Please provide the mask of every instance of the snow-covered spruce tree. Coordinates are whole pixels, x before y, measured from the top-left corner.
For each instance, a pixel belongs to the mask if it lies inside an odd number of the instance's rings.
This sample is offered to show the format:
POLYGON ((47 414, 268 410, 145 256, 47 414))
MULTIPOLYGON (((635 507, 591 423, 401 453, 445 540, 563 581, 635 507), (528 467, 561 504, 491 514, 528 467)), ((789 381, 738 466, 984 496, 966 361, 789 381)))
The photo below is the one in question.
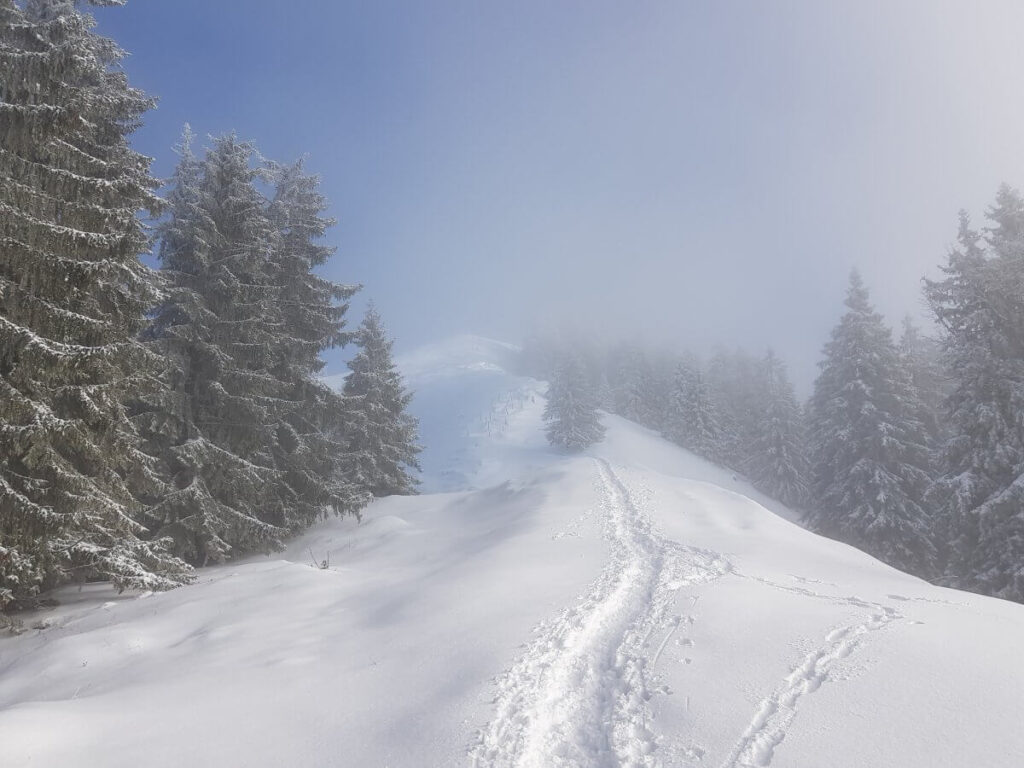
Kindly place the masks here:
POLYGON ((155 453, 162 458, 175 486, 152 511, 163 533, 173 536, 182 555, 199 564, 246 552, 266 551, 276 546, 289 527, 289 510, 294 498, 274 460, 282 437, 277 430, 288 410, 296 406, 270 371, 282 358, 282 327, 278 307, 282 291, 271 254, 278 245, 265 200, 256 184, 264 175, 254 164, 254 148, 230 135, 216 140, 203 159, 193 158, 187 142, 169 194, 170 215, 160 226, 160 256, 166 296, 147 335, 168 360, 167 391, 160 402, 150 403, 137 418, 155 453))
POLYGON ((319 191, 319 178, 305 173, 302 162, 290 166, 273 166, 275 194, 268 210, 276 237, 273 259, 274 280, 281 286, 276 305, 283 332, 271 373, 283 386, 281 395, 291 403, 276 426, 275 462, 293 496, 288 515, 290 526, 304 526, 320 518, 328 508, 336 514, 357 514, 369 500, 369 486, 361 484, 347 474, 349 448, 344 441, 345 425, 358 401, 347 402, 345 397, 322 384, 318 376, 324 365, 321 352, 350 342, 354 335, 344 330, 348 302, 359 287, 334 283, 313 272, 328 261, 335 249, 320 242, 334 222, 322 216, 327 203, 319 191))
POLYGON ((603 410, 610 412, 614 412, 614 396, 606 374, 603 370, 598 377, 596 386, 594 388, 594 396, 597 407, 603 410))
POLYGON ((392 358, 392 342, 387 336, 381 318, 371 304, 354 338, 359 351, 348 364, 350 372, 345 381, 343 393, 350 401, 347 431, 349 455, 347 459, 346 476, 358 487, 367 488, 375 496, 415 494, 418 481, 413 471, 419 469, 418 422, 407 410, 413 394, 408 392, 392 358))
POLYGON ((163 531, 173 536, 183 555, 199 563, 276 546, 283 535, 299 530, 328 512, 357 514, 369 495, 345 476, 347 449, 343 439, 349 403, 319 381, 321 351, 351 340, 344 328, 345 304, 356 288, 334 284, 313 273, 334 251, 319 242, 332 222, 322 216, 325 206, 316 177, 305 174, 301 166, 256 165, 254 148, 230 136, 218 140, 202 161, 193 156, 187 127, 169 201, 172 215, 161 225, 161 257, 167 297, 147 335, 168 360, 166 390, 140 403, 136 417, 153 453, 161 458, 175 488, 153 510, 163 531), (273 184, 273 200, 265 199, 258 182, 273 184))
POLYGON ((944 368, 941 346, 933 339, 925 336, 908 316, 903 322, 903 330, 898 347, 902 366, 909 376, 909 380, 915 391, 921 410, 918 418, 925 425, 930 443, 937 449, 948 435, 943 413, 946 401, 950 393, 950 377, 944 368))
POLYGON ((1024 602, 1024 202, 1016 191, 1002 186, 988 216, 993 223, 987 238, 987 253, 965 213, 961 213, 958 247, 950 253, 943 280, 926 283, 926 295, 939 324, 944 330, 943 347, 954 385, 949 401, 949 420, 952 437, 947 441, 943 459, 943 474, 930 496, 942 509, 945 537, 950 542, 944 578, 954 586, 1024 602))
POLYGON ((736 469, 743 468, 751 457, 750 450, 758 423, 757 405, 759 393, 757 387, 759 382, 758 361, 739 349, 731 351, 718 350, 709 361, 705 382, 716 410, 719 430, 718 448, 720 461, 736 469))
POLYGON ((643 419, 645 407, 642 388, 643 371, 647 366, 646 356, 641 348, 630 344, 620 344, 610 353, 608 378, 612 393, 615 413, 627 419, 641 423, 643 419))
POLYGON ((698 361, 685 359, 678 362, 665 425, 665 436, 677 444, 712 461, 720 461, 722 457, 721 444, 721 430, 716 409, 698 361))
POLYGON ((601 422, 595 395, 580 362, 571 353, 558 366, 549 384, 543 417, 546 424, 546 434, 550 444, 571 451, 580 451, 602 440, 606 431, 601 422))
POLYGON ((917 418, 919 410, 888 327, 872 306, 860 276, 853 272, 845 303, 847 309, 826 345, 820 374, 815 383, 810 410, 814 471, 814 501, 806 519, 813 530, 855 546, 896 567, 923 577, 935 575, 936 553, 931 538, 931 520, 920 504, 932 478, 925 426, 917 418))
POLYGON ((642 425, 652 429, 660 430, 665 423, 669 410, 669 403, 672 391, 674 378, 674 359, 666 355, 656 353, 645 356, 643 364, 640 370, 637 391, 639 399, 639 418, 642 425))
POLYGON ((117 65, 124 54, 113 42, 93 34, 93 20, 68 0, 32 0, 24 5, 0 0, 0 606, 26 604, 41 590, 72 578, 107 578, 119 587, 166 588, 189 578, 188 567, 143 538, 140 497, 159 490, 122 404, 128 392, 148 388, 154 361, 135 340, 151 297, 148 272, 138 259, 149 243, 135 212, 159 207, 148 159, 131 150, 127 138, 152 104, 144 94, 130 87, 117 65))
POLYGON ((810 467, 806 455, 805 434, 802 414, 784 364, 773 352, 769 351, 762 363, 760 374, 760 393, 757 404, 758 415, 744 470, 755 486, 765 493, 795 509, 804 509, 809 497, 810 467))

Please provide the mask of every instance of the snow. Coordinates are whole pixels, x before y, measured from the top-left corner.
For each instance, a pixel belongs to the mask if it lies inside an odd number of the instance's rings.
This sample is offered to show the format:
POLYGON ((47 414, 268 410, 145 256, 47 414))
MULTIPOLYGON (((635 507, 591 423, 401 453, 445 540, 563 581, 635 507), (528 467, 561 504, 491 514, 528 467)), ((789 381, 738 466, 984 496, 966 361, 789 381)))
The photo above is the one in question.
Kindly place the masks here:
POLYGON ((204 570, 198 584, 167 593, 118 596, 101 587, 65 591, 60 607, 28 618, 40 627, 0 642, 0 764, 6 766, 478 766, 633 766, 835 768, 861 766, 1018 768, 1023 754, 1024 606, 931 586, 847 546, 813 535, 792 522, 786 509, 755 493, 743 479, 670 445, 649 431, 609 415, 607 438, 584 455, 566 456, 546 447, 542 433, 543 385, 510 372, 511 347, 464 336, 402 360, 423 425, 427 495, 378 500, 360 523, 330 519, 279 554, 204 570))
POLYGON ((422 348, 397 361, 409 387, 416 394, 410 409, 420 422, 421 442, 426 448, 420 459, 423 470, 423 483, 421 489, 424 493, 486 487, 520 476, 524 470, 550 464, 550 457, 543 431, 539 426, 546 385, 533 379, 515 374, 516 346, 472 335, 461 335, 422 348))

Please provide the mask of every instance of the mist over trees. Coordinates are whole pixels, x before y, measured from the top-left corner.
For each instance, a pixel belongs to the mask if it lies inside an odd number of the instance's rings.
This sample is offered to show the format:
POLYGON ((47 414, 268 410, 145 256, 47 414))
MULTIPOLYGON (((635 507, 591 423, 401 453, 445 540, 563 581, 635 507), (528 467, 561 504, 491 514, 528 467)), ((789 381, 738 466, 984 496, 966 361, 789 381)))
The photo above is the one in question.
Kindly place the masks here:
POLYGON ((594 384, 589 380, 579 360, 570 355, 555 367, 547 393, 543 418, 546 423, 546 434, 551 444, 570 451, 580 451, 600 441, 604 437, 605 427, 601 424, 594 384))
POLYGON ((853 545, 898 568, 942 584, 1024 602, 1024 198, 1014 189, 1003 185, 986 214, 987 226, 977 231, 962 212, 956 245, 949 253, 939 279, 924 280, 924 294, 937 328, 930 336, 905 319, 898 342, 883 317, 873 309, 867 287, 855 272, 851 279, 842 316, 828 341, 809 403, 799 404, 783 363, 770 351, 760 360, 741 350, 718 350, 706 362, 689 352, 650 348, 638 342, 604 343, 590 339, 551 335, 529 337, 524 346, 523 363, 528 372, 547 379, 568 354, 578 358, 605 410, 638 422, 688 450, 742 474, 759 490, 802 512, 810 529, 853 545))
POLYGON ((1016 190, 1003 186, 986 215, 990 225, 981 232, 974 230, 966 214, 961 214, 957 244, 943 268, 943 279, 926 282, 926 298, 941 328, 944 361, 952 383, 952 391, 946 402, 945 419, 949 435, 941 454, 941 474, 929 499, 943 529, 942 545, 946 550, 945 580, 955 586, 1024 602, 1024 201, 1016 190))
POLYGON ((358 287, 331 283, 315 273, 334 253, 322 240, 332 225, 316 178, 300 164, 281 165, 263 159, 254 146, 231 135, 216 138, 200 157, 187 127, 177 169, 162 200, 146 158, 131 149, 128 140, 154 102, 127 82, 118 45, 92 32, 93 19, 67 0, 0 1, 0 505, 0 610, 30 606, 41 592, 68 581, 109 580, 118 588, 165 589, 193 579, 193 567, 273 548, 326 514, 356 515, 374 494, 414 492, 416 422, 405 413, 410 398, 391 366, 389 345, 374 312, 356 335, 346 330, 347 303, 358 287), (334 392, 319 381, 323 351, 353 341, 360 347, 345 394, 334 392), (162 269, 152 273, 139 259, 154 246, 162 269), (139 210, 156 217, 154 243, 139 210))
POLYGON ((806 509, 810 498, 809 480, 811 471, 807 455, 807 439, 804 415, 787 374, 785 364, 770 350, 765 356, 757 373, 760 378, 756 387, 758 398, 754 405, 755 421, 753 426, 749 457, 744 464, 744 470, 757 488, 795 509, 806 509))
POLYGON ((566 375, 561 370, 567 366, 574 376, 585 375, 589 381, 579 388, 596 394, 595 400, 603 410, 633 420, 704 458, 747 474, 763 492, 785 499, 797 509, 804 509, 811 475, 806 455, 805 420, 784 365, 772 352, 759 359, 741 350, 718 350, 707 363, 688 351, 675 352, 631 342, 619 342, 606 346, 592 339, 555 334, 530 336, 524 344, 521 362, 525 372, 551 382, 552 388, 566 375))
POLYGON ((660 423, 664 424, 665 435, 680 445, 704 457, 714 461, 724 460, 729 452, 729 433, 723 430, 718 406, 713 398, 704 373, 692 362, 680 361, 676 367, 667 402, 664 407, 664 419, 650 419, 646 423, 653 427, 660 423))
POLYGON ((810 448, 813 459, 813 504, 805 518, 811 529, 853 545, 897 567, 925 577, 935 576, 936 558, 928 516, 920 504, 934 476, 931 459, 933 452, 926 429, 920 418, 922 409, 888 328, 869 302, 868 292, 857 272, 852 274, 845 304, 847 309, 825 347, 825 355, 809 406, 810 448))

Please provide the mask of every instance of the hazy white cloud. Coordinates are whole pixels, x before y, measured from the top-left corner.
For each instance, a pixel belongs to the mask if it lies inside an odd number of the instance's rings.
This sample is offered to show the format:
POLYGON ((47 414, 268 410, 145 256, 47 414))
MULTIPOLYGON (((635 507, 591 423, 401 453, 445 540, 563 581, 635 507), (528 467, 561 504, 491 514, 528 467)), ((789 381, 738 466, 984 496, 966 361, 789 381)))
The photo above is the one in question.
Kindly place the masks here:
POLYGON ((837 314, 850 267, 860 266, 878 304, 894 323, 906 312, 921 314, 920 277, 940 262, 955 234, 956 210, 965 206, 980 216, 1001 180, 1024 183, 1022 82, 1024 5, 1016 2, 603 2, 326 4, 299 0, 288 13, 264 0, 251 4, 245 19, 197 0, 183 0, 174 12, 141 2, 109 16, 126 19, 113 33, 133 54, 128 71, 164 100, 140 138, 150 153, 162 154, 185 118, 205 132, 236 127, 274 158, 309 153, 338 215, 336 277, 364 282, 404 348, 446 334, 469 329, 513 339, 540 318, 560 317, 706 348, 716 342, 778 348, 804 383, 837 314), (201 12, 206 43, 190 52, 183 69, 167 68, 162 45, 201 12), (229 37, 230 51, 217 59, 215 40, 229 37), (224 81, 237 83, 224 99, 224 81))

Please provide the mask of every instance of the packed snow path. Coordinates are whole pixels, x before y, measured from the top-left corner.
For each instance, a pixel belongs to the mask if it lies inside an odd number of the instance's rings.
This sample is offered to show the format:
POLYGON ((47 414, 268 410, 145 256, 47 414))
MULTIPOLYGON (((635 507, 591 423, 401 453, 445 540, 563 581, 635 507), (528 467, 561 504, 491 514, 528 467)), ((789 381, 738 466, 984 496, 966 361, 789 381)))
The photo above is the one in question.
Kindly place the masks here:
POLYGON ((681 546, 658 535, 648 516, 607 461, 596 459, 605 523, 605 536, 610 550, 608 564, 579 601, 553 620, 540 626, 522 658, 499 679, 494 720, 481 733, 471 757, 476 768, 649 768, 662 765, 657 752, 659 737, 653 730, 647 703, 656 688, 653 669, 667 641, 683 617, 670 615, 677 590, 684 586, 715 580, 730 570, 729 564, 717 554, 681 546), (659 644, 654 643, 659 632, 665 633, 659 644))

